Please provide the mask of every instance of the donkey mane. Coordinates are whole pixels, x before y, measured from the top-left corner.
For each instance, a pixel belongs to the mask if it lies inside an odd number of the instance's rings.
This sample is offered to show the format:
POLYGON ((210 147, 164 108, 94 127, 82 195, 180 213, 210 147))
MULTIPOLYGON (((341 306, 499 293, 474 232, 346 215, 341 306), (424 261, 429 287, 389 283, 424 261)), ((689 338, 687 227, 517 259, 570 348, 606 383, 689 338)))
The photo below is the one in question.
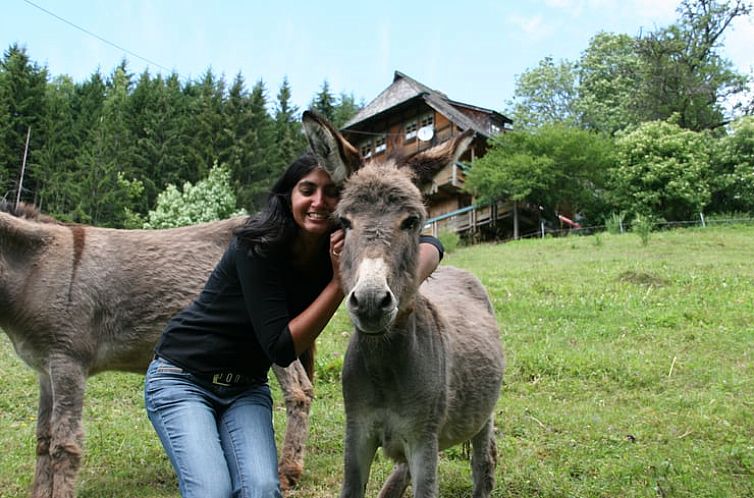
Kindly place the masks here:
POLYGON ((62 223, 50 216, 44 214, 35 206, 25 202, 21 202, 15 205, 4 199, 0 201, 0 211, 11 215, 15 217, 45 223, 53 223, 60 224, 62 223))
POLYGON ((397 205, 425 215, 426 211, 417 188, 412 182, 413 173, 409 168, 400 168, 393 163, 368 163, 348 180, 345 186, 341 203, 338 208, 338 212, 346 212, 357 206, 376 206, 385 210, 394 210, 397 205))

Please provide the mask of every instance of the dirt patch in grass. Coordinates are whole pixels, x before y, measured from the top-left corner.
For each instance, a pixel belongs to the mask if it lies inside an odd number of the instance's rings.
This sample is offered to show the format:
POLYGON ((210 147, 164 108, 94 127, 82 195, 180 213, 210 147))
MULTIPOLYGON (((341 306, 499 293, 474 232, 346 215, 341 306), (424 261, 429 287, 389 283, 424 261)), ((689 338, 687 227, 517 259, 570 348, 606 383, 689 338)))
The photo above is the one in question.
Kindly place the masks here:
POLYGON ((669 285, 669 281, 663 278, 653 274, 644 272, 627 271, 622 273, 618 276, 618 280, 621 282, 650 287, 663 287, 669 285))

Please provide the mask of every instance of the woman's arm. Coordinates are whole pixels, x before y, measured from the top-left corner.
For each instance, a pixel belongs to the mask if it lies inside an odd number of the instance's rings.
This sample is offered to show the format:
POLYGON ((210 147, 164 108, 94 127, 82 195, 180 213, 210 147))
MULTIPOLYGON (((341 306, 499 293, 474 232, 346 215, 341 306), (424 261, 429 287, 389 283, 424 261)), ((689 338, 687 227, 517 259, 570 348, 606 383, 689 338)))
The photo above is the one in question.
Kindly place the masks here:
POLYGON ((419 260, 417 274, 422 282, 428 278, 435 270, 439 264, 441 257, 440 252, 436 246, 430 243, 420 243, 419 248, 419 260))
POLYGON ((330 247, 329 251, 333 273, 333 278, 314 301, 303 311, 289 322, 288 326, 292 339, 297 357, 309 349, 330 320, 344 298, 343 292, 340 285, 339 262, 340 252, 343 248, 344 230, 336 230, 330 237, 330 247))
POLYGON ((344 296, 338 281, 333 280, 327 285, 316 299, 303 311, 289 322, 288 328, 289 328, 294 346, 296 356, 298 357, 305 351, 311 347, 315 340, 325 327, 339 306, 344 296))

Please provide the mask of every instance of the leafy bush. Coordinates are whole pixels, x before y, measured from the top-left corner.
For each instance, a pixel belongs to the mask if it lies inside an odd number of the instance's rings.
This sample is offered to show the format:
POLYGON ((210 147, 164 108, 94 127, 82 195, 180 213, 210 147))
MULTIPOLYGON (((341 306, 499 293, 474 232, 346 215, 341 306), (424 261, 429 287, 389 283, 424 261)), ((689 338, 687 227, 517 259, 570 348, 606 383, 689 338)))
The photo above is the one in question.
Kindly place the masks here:
POLYGON ((648 244, 649 238, 653 228, 654 224, 653 220, 648 216, 637 214, 633 220, 631 224, 631 228, 632 232, 637 233, 641 240, 642 245, 645 246, 648 244))
POLYGON ((459 235, 455 232, 450 230, 443 230, 438 234, 438 238, 442 244, 446 253, 451 253, 455 251, 459 245, 461 240, 459 235))
POLYGON ((619 134, 616 140, 617 165, 610 170, 611 183, 610 192, 614 206, 620 211, 664 218, 670 221, 688 220, 694 218, 711 201, 710 174, 710 143, 708 135, 684 129, 671 121, 655 121, 644 123, 631 132, 619 134))
POLYGON ((236 197, 230 184, 230 172, 225 166, 218 166, 216 162, 209 173, 207 178, 198 182, 194 186, 189 182, 184 183, 182 191, 170 183, 163 192, 158 195, 156 209, 148 212, 148 221, 143 224, 144 228, 152 229, 176 227, 219 220, 246 213, 236 208, 236 197))
POLYGON ((605 226, 607 231, 611 234, 618 234, 623 233, 624 229, 623 230, 624 215, 622 214, 612 213, 605 221, 605 226))

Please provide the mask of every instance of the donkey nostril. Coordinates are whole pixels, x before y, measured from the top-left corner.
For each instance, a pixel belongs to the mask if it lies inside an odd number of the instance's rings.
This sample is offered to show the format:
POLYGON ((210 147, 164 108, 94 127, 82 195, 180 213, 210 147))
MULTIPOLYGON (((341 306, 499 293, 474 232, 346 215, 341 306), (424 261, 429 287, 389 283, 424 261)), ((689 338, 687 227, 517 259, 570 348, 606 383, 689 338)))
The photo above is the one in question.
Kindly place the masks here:
POLYGON ((384 309, 392 308, 393 302, 393 298, 392 294, 388 291, 386 291, 381 301, 380 302, 380 306, 383 310, 384 309))
POLYGON ((355 292, 352 292, 349 298, 349 302, 348 303, 350 307, 354 308, 358 308, 359 304, 357 297, 355 292))

